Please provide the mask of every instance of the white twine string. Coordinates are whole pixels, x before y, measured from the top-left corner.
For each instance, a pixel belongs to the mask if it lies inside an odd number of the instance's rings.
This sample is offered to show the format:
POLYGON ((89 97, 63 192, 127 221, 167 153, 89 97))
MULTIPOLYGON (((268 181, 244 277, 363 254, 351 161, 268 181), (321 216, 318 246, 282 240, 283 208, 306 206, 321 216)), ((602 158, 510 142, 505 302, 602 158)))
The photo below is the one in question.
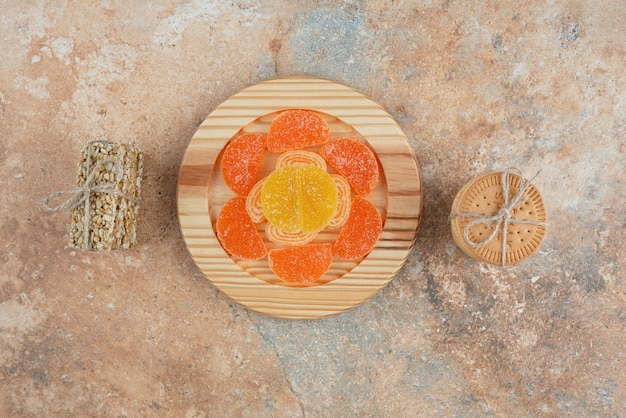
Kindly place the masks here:
POLYGON ((91 171, 89 169, 90 159, 90 146, 86 162, 88 175, 83 185, 70 190, 57 191, 53 193, 45 199, 43 203, 46 208, 51 211, 67 210, 72 211, 83 203, 84 205, 84 217, 83 221, 84 225, 83 245, 83 249, 89 249, 89 225, 91 217, 90 212, 90 201, 92 193, 106 193, 121 197, 126 200, 132 201, 138 203, 136 199, 121 192, 118 188, 120 182, 123 176, 123 168, 120 162, 113 158, 105 158, 97 162, 91 171), (93 184, 96 176, 100 168, 107 164, 112 164, 117 172, 116 178, 113 183, 98 185, 93 184), (58 205, 51 208, 50 201, 61 195, 70 195, 69 199, 58 205))
POLYGON ((464 241, 473 248, 481 248, 487 246, 497 235, 502 227, 501 265, 505 266, 507 245, 507 231, 509 223, 524 224, 542 226, 547 226, 548 223, 514 218, 513 219, 512 214, 514 209, 525 202, 529 198, 524 194, 532 182, 539 173, 538 173, 529 181, 524 178, 520 170, 515 168, 508 168, 502 173, 501 180, 501 184, 503 191, 504 201, 499 210, 493 215, 486 215, 469 212, 455 212, 450 217, 477 218, 467 224, 464 230, 464 241), (482 241, 476 242, 472 241, 469 236, 471 228, 478 224, 495 225, 492 233, 482 241), (518 175, 520 178, 520 184, 518 189, 514 196, 510 198, 510 189, 509 178, 511 173, 518 175))

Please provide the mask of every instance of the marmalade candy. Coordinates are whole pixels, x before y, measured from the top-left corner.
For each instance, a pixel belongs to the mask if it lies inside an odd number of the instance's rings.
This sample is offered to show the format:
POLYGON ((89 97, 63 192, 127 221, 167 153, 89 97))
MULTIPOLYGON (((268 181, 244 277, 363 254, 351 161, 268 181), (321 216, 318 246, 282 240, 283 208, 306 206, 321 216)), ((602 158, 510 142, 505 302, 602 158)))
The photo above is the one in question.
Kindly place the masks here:
POLYGON ((303 149, 310 146, 323 144, 330 141, 330 129, 326 121, 314 111, 301 109, 290 109, 282 112, 274 119, 270 125, 267 140, 267 147, 270 152, 277 153, 293 150, 303 149))
POLYGON ((269 251, 268 256, 270 269, 275 273, 277 277, 286 282, 296 284, 306 284, 314 282, 323 277, 330 268, 332 261, 332 243, 321 243, 319 244, 312 244, 273 249, 269 251))
POLYGON ((382 232, 382 219, 375 206, 370 202, 363 198, 356 196, 352 203, 349 216, 346 222, 340 230, 339 235, 333 247, 333 255, 345 259, 357 259, 363 257, 373 250, 382 232))
POLYGON ((299 285, 310 284, 322 278, 330 268, 333 258, 356 259, 364 257, 373 250, 382 233, 383 221, 376 207, 365 198, 377 185, 379 174, 378 162, 374 153, 368 146, 354 138, 340 138, 331 140, 329 126, 317 112, 300 109, 290 109, 279 114, 270 125, 268 134, 258 133, 246 133, 234 139, 226 146, 222 158, 222 174, 225 184, 237 195, 225 204, 219 214, 216 224, 216 235, 225 251, 235 257, 256 261, 267 256, 270 269, 284 282, 299 285), (262 180, 258 179, 266 150, 279 154, 274 171, 262 180), (337 241, 320 243, 314 241, 320 231, 339 229, 337 241), (265 236, 267 240, 283 247, 268 249, 256 225, 265 221, 265 236), (326 164, 330 165, 337 173, 329 174, 326 164))
POLYGON ((232 140, 225 148, 221 163, 222 165, 222 176, 227 186, 238 195, 245 198, 256 183, 263 159, 266 148, 266 135, 258 133, 246 133, 232 140))
POLYGON ((322 146, 318 153, 340 174, 346 178, 358 195, 366 196, 374 189, 377 184, 379 175, 378 164, 376 157, 373 152, 364 143, 352 138, 338 138, 322 146))
POLYGON ((313 165, 289 165, 275 171, 267 177, 263 184, 261 192, 261 205, 266 219, 275 226, 286 233, 296 233, 301 232, 307 234, 317 232, 325 228, 331 221, 336 211, 338 202, 337 188, 331 176, 325 171, 313 165))
POLYGON ((225 204, 219 214, 216 224, 216 235, 222 246, 228 253, 236 257, 249 260, 256 260, 264 258, 267 254, 267 249, 255 225, 247 213, 245 201, 242 197, 234 197, 225 204))

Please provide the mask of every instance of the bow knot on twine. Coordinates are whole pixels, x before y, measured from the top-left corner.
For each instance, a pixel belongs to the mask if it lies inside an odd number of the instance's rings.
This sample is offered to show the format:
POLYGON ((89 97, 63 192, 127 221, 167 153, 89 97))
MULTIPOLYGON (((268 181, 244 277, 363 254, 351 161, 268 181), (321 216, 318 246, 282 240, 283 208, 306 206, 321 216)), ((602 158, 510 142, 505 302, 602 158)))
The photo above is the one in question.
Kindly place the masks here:
POLYGON ((50 211, 66 210, 71 211, 84 204, 84 217, 83 222, 84 226, 83 249, 89 249, 89 222, 91 218, 90 211, 90 203, 91 195, 95 193, 105 193, 117 196, 129 201, 138 203, 136 199, 120 191, 118 187, 122 179, 124 170, 120 162, 113 158, 105 158, 98 161, 90 171, 87 164, 87 170, 88 174, 84 183, 80 186, 78 186, 73 189, 54 192, 44 200, 43 205, 50 211), (111 183, 95 185, 96 176, 99 172, 100 168, 111 163, 116 171, 115 181, 111 183), (50 203, 53 199, 63 195, 69 195, 68 199, 56 206, 51 206, 50 203))
POLYGON ((519 169, 513 168, 508 168, 501 174, 501 184, 503 191, 504 202, 496 213, 492 215, 486 215, 470 212, 456 212, 451 215, 451 219, 456 217, 471 218, 476 218, 469 222, 464 229, 464 239, 467 244, 473 248, 481 248, 486 246, 494 240, 498 234, 502 229, 501 266, 505 265, 507 245, 507 231, 509 223, 524 224, 542 226, 547 226, 547 223, 543 222, 513 218, 514 209, 527 201, 528 197, 525 193, 539 173, 538 173, 530 180, 526 180, 519 169), (471 228, 480 224, 493 225, 493 232, 483 240, 478 242, 472 241, 469 236, 471 228), (511 198, 510 193, 510 174, 515 174, 519 176, 520 180, 520 184, 516 193, 511 198))

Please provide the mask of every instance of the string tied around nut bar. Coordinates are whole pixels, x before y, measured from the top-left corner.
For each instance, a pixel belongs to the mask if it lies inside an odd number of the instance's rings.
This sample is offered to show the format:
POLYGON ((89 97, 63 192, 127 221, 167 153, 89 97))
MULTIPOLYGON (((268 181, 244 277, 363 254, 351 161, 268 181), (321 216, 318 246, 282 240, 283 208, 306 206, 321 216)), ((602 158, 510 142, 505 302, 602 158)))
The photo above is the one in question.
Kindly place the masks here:
POLYGON ((456 212, 451 215, 451 219, 456 217, 471 218, 476 218, 469 222, 464 229, 464 239, 467 244, 473 248, 481 248, 486 246, 494 240, 498 234, 501 228, 502 230, 501 266, 505 266, 507 245, 507 231, 509 223, 526 224, 540 226, 547 226, 546 222, 535 221, 513 218, 512 216, 514 209, 525 202, 529 198, 523 193, 532 185, 532 181, 536 178, 539 172, 530 180, 526 180, 519 169, 513 168, 508 168, 502 172, 501 179, 501 185, 503 190, 504 202, 496 213, 492 215, 486 215, 470 212, 456 212), (494 225, 493 232, 483 240, 478 242, 472 241, 469 236, 471 228, 478 224, 494 225), (516 193, 511 198, 509 178, 511 174, 515 174, 519 176, 520 180, 520 184, 516 193))
POLYGON ((84 207, 84 217, 83 222, 84 226, 83 245, 83 249, 89 249, 89 222, 91 218, 90 211, 91 195, 94 193, 105 193, 117 196, 129 201, 138 203, 136 199, 121 192, 118 188, 120 182, 123 176, 123 168, 119 161, 112 158, 105 158, 97 162, 91 170, 89 168, 89 162, 90 158, 88 156, 87 161, 87 178, 83 184, 73 189, 54 192, 44 200, 43 204, 48 210, 53 211, 65 210, 72 211, 83 203, 84 207), (108 164, 112 164, 115 168, 117 174, 114 182, 100 185, 94 185, 95 179, 99 169, 108 164), (50 206, 50 201, 62 195, 67 195, 71 196, 67 200, 56 206, 50 206))

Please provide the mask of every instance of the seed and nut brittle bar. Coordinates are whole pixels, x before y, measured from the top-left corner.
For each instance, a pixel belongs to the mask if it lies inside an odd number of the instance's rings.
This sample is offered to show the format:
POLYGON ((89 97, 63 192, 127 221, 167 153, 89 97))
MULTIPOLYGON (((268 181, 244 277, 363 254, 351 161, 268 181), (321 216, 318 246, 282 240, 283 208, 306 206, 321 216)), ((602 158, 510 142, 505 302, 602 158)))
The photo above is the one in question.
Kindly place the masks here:
POLYGON ((83 203, 72 210, 69 243, 70 247, 100 251, 131 247, 136 241, 136 236, 143 167, 143 156, 141 150, 131 145, 113 143, 103 140, 84 143, 77 172, 77 187, 83 187, 91 174, 90 189, 111 185, 111 190, 90 192, 88 198, 89 206, 88 211, 83 203))

